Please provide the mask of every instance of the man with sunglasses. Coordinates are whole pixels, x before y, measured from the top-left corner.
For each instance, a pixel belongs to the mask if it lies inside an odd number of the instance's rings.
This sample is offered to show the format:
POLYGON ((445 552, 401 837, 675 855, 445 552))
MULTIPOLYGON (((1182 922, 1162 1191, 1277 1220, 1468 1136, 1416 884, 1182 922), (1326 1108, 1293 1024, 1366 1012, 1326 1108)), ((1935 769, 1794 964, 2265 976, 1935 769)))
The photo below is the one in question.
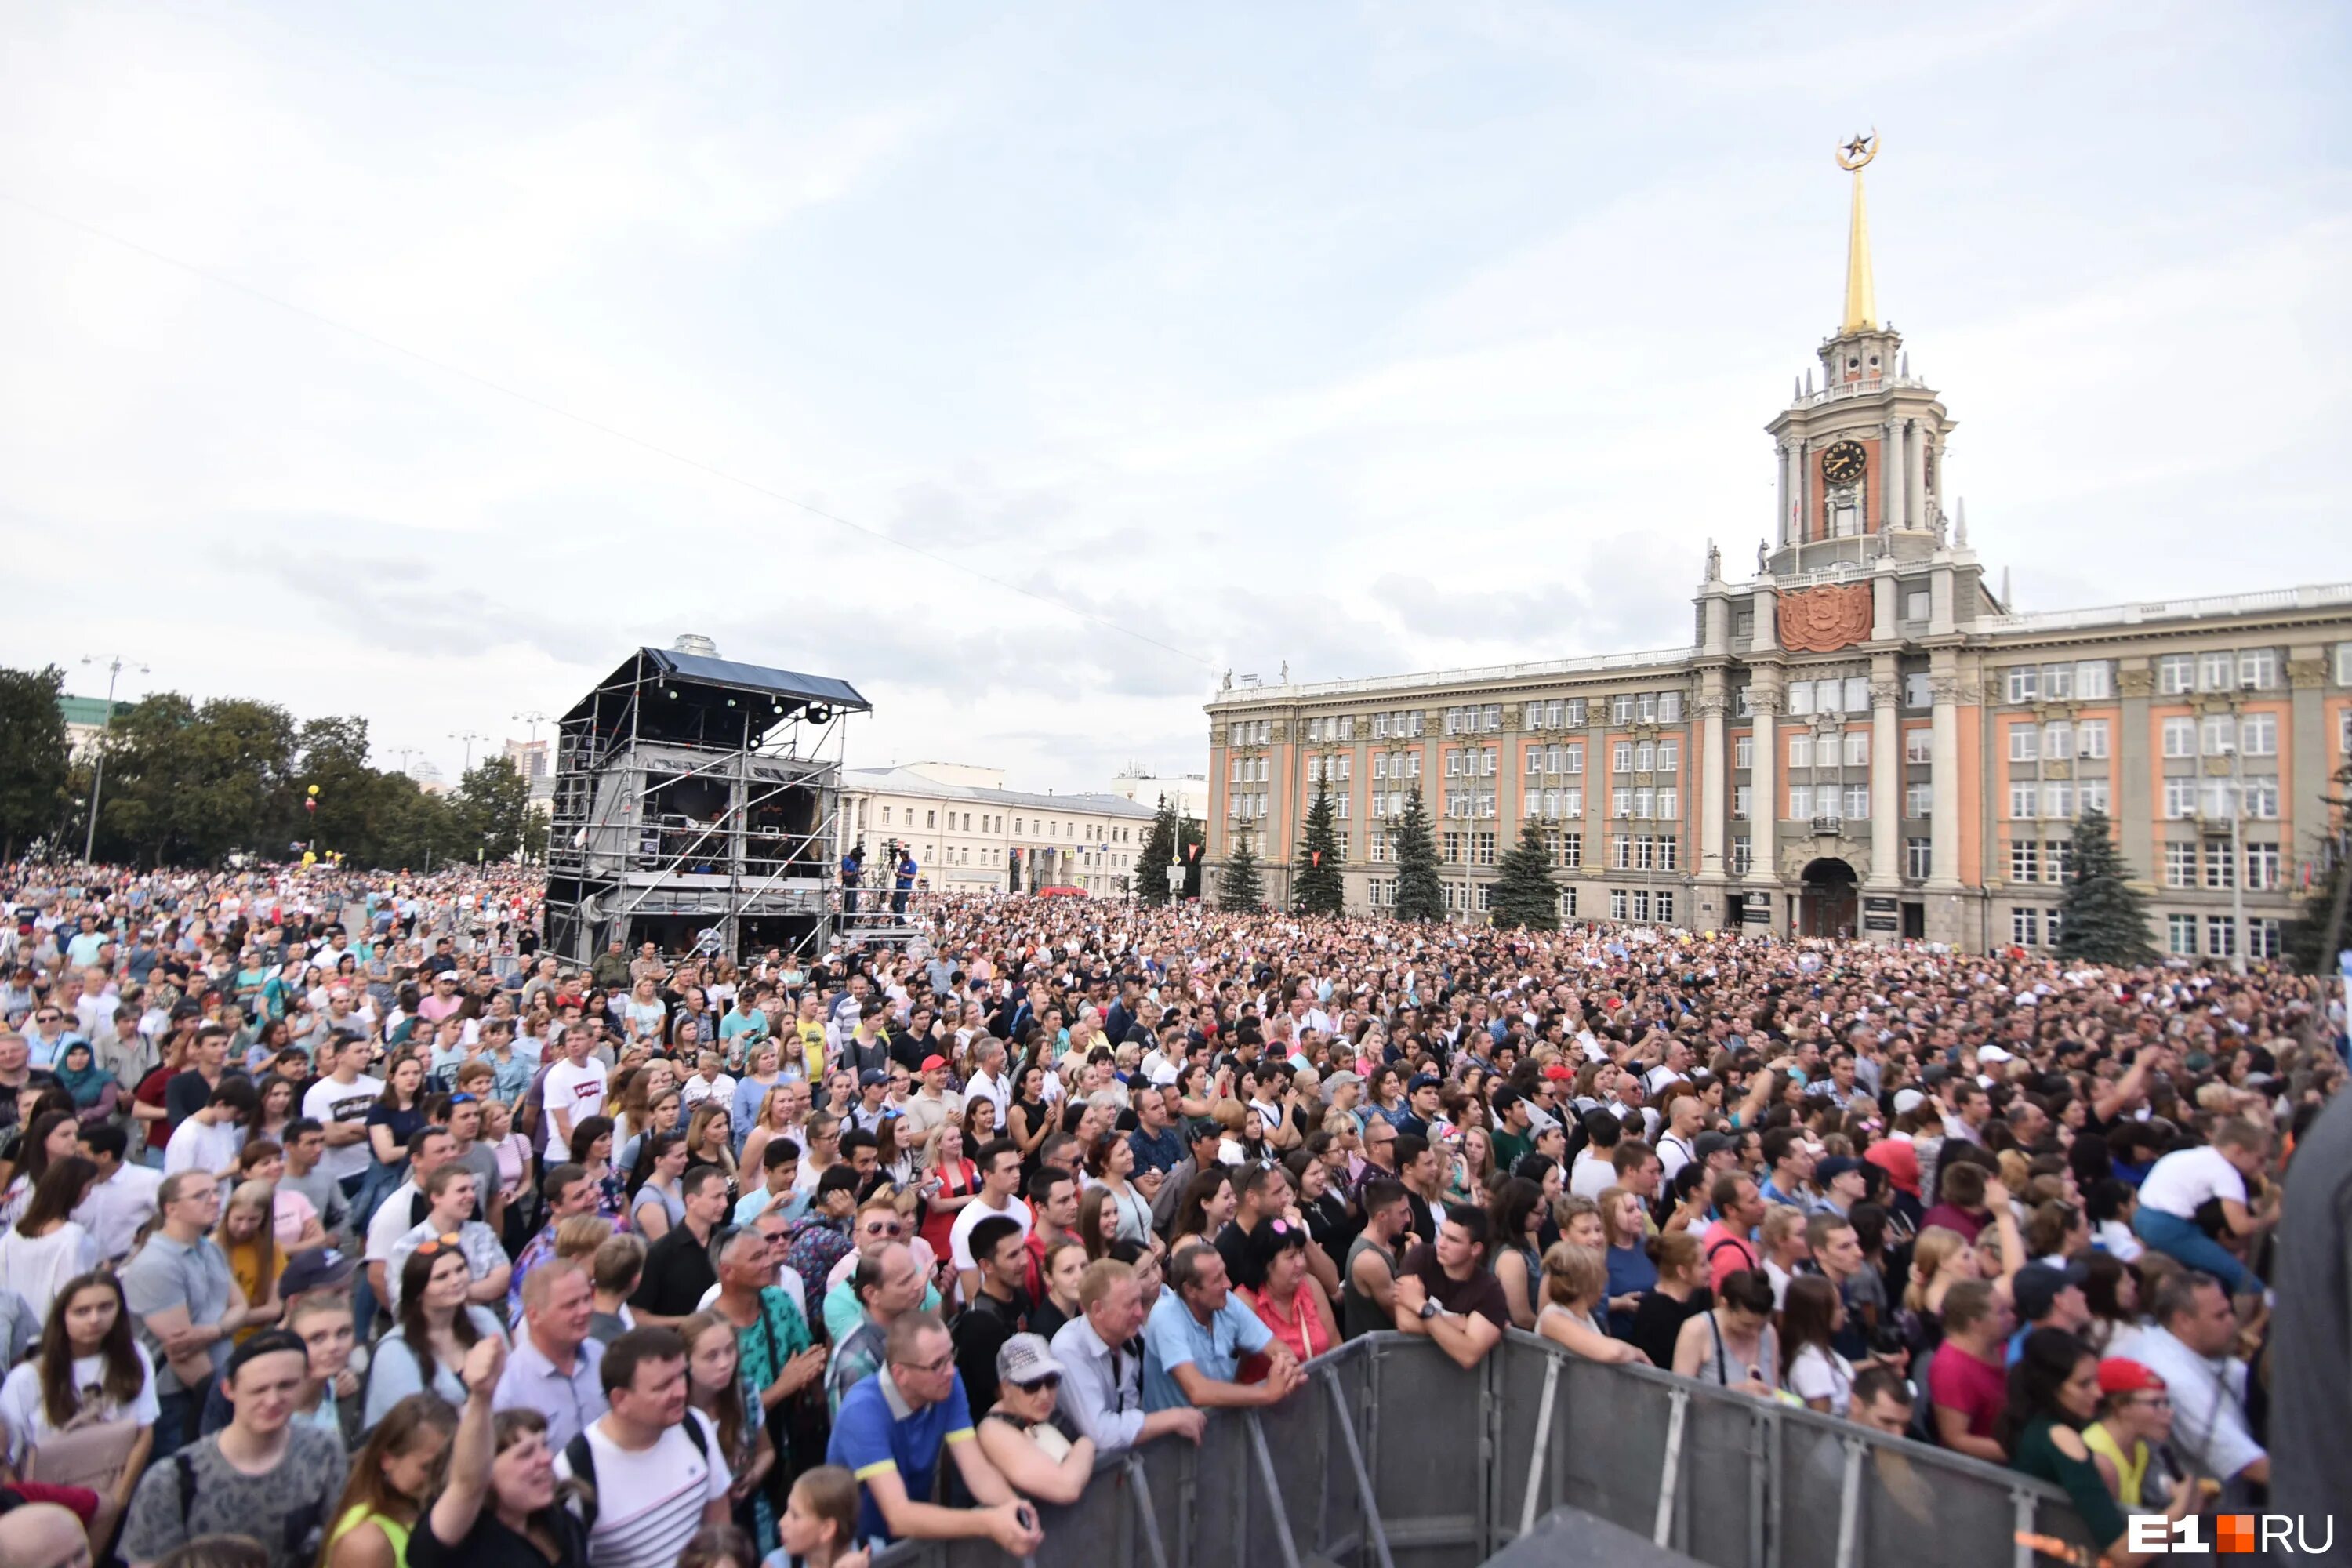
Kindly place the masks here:
POLYGON ((939 1262, 929 1243, 915 1234, 916 1226, 899 1213, 890 1189, 883 1188, 864 1199, 852 1229, 855 1251, 837 1261, 829 1271, 822 1314, 828 1339, 838 1344, 856 1330, 865 1314, 851 1280, 858 1261, 889 1245, 905 1240, 927 1282, 919 1310, 937 1311, 941 1299, 934 1283, 939 1262))
POLYGON ((1033 1509, 1019 1498, 980 1450, 949 1332, 936 1315, 911 1311, 899 1318, 887 1336, 885 1365, 852 1388, 836 1413, 825 1461, 849 1469, 860 1484, 857 1534, 862 1541, 988 1539, 1013 1558, 1033 1555, 1044 1540, 1033 1509), (942 1452, 952 1455, 960 1478, 979 1506, 961 1510, 929 1503, 942 1452))

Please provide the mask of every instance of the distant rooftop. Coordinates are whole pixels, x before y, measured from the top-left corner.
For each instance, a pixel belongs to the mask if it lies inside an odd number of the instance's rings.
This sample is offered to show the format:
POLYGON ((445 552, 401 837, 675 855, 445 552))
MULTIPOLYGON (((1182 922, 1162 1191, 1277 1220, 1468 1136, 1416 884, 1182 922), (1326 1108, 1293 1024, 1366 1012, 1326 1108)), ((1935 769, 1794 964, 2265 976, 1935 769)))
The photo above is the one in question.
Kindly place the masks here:
MULTIPOLYGON (((58 697, 58 707, 66 723, 70 726, 98 728, 109 723, 108 700, 103 698, 90 698, 65 694, 58 697)), ((122 716, 135 705, 128 701, 118 700, 112 704, 113 716, 122 716)))
POLYGON ((1058 810, 1133 819, 1150 819, 1155 810, 1118 795, 1106 793, 1042 794, 946 783, 904 765, 885 768, 845 770, 841 777, 844 790, 880 792, 945 800, 960 800, 1030 809, 1058 810))

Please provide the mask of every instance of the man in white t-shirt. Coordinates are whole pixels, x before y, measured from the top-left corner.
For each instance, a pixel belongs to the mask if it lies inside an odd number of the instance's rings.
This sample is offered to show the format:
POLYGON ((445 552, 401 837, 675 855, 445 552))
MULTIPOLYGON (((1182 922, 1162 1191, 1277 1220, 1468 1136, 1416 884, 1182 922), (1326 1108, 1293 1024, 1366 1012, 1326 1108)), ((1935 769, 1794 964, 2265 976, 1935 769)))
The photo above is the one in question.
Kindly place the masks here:
POLYGON ((2208 1203, 2217 1203, 2222 1227, 2232 1237, 2250 1237, 2270 1224, 2277 1213, 2275 1186, 2259 1212, 2250 1207, 2246 1179, 2260 1174, 2267 1162, 2268 1134, 2258 1125, 2241 1119, 2228 1119, 2216 1125, 2209 1146, 2175 1151, 2158 1159, 2141 1184, 2133 1227, 2141 1240, 2186 1266, 2221 1279, 2235 1297, 2263 1291, 2263 1279, 2205 1231, 2199 1213, 2208 1203))
POLYGON ((554 1162, 569 1159, 572 1132, 585 1119, 600 1114, 607 1093, 608 1073, 603 1063, 591 1057, 588 1033, 583 1030, 568 1031, 562 1041, 563 1058, 549 1069, 542 1085, 543 1105, 548 1128, 547 1154, 554 1162))
POLYGON ((208 1103, 184 1119, 167 1143, 163 1169, 166 1177, 189 1170, 214 1173, 222 1182, 226 1199, 239 1152, 245 1141, 244 1120, 257 1101, 250 1081, 233 1078, 214 1087, 208 1103))
POLYGON ((975 1160, 981 1170, 980 1194, 959 1211, 950 1235, 950 1256, 963 1300, 971 1300, 979 1289, 979 1268, 972 1256, 970 1240, 972 1228, 982 1220, 996 1215, 1016 1220, 1025 1238, 1033 1224, 1029 1206, 1015 1195, 1021 1182, 1022 1163, 1018 1147, 1009 1139, 996 1139, 982 1146, 975 1160))
POLYGON ((593 1483, 596 1509, 587 1552, 592 1568, 672 1568, 692 1538, 704 1527, 729 1523, 730 1476, 714 1424, 688 1404, 687 1344, 673 1329, 648 1327, 626 1331, 607 1346, 599 1369, 609 1408, 566 1446, 554 1463, 558 1478, 593 1483))
POLYGON ((317 1047, 323 1065, 332 1051, 328 1075, 312 1085, 303 1096, 302 1115, 320 1123, 326 1132, 327 1147, 320 1164, 352 1195, 369 1168, 372 1157, 365 1124, 366 1114, 383 1092, 383 1081, 363 1074, 364 1045, 338 1050, 331 1041, 317 1047))

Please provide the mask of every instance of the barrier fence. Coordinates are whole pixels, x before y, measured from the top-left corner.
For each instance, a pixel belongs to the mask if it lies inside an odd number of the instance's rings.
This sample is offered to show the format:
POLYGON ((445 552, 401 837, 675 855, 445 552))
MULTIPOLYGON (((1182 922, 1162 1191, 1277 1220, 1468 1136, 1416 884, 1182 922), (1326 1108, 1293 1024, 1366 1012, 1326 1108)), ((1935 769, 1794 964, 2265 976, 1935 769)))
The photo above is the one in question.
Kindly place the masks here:
MULTIPOLYGON (((2034 1562, 2026 1536, 2088 1540, 2063 1493, 2043 1482, 1946 1450, 1880 1436, 1827 1415, 1677 1378, 1661 1371, 1583 1361, 1533 1335, 1515 1331, 1475 1370, 1462 1370, 1427 1340, 1391 1332, 1363 1337, 1311 1362, 1307 1387, 1272 1408, 1213 1414, 1200 1446, 1167 1439, 1103 1465, 1076 1504, 1039 1508, 1045 1538, 1031 1568, 1475 1568, 1561 1505, 1581 1509, 1716 1568, 1982 1568, 2034 1562)), ((874 1568, 1005 1568, 1010 1560, 990 1542, 901 1542, 877 1557, 874 1568)))

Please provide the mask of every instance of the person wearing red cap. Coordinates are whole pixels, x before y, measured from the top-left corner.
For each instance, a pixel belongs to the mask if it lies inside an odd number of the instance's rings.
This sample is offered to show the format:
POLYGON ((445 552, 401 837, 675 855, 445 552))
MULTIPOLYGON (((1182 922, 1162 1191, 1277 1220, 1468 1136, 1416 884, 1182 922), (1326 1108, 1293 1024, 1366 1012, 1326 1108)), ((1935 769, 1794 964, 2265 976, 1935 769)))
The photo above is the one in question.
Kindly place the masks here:
POLYGON ((925 1151, 918 1157, 929 1160, 928 1134, 950 1120, 961 1121, 964 1100, 948 1089, 949 1065, 944 1057, 934 1053, 920 1060, 921 1085, 905 1102, 900 1134, 900 1145, 925 1151))
POLYGON ((2165 1379, 2143 1363, 2127 1358, 2111 1357, 2099 1363, 2098 1378, 2101 1394, 2100 1419, 2083 1428, 2082 1436, 2103 1480, 2127 1511, 2150 1507, 2144 1500, 2168 1491, 2162 1475, 2151 1476, 2151 1462, 2169 1437, 2173 1422, 2173 1406, 2165 1379))

